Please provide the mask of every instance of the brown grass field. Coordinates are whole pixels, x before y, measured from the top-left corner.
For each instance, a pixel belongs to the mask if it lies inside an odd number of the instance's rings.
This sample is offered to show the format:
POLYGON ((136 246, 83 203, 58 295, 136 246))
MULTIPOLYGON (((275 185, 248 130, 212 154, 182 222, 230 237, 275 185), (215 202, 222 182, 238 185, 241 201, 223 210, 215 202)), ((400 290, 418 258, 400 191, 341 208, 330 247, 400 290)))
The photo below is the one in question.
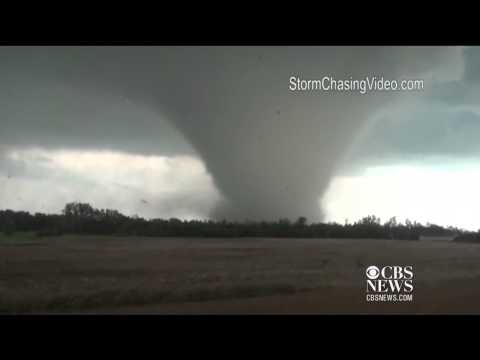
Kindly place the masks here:
POLYGON ((39 238, 26 234, 18 234, 12 237, 0 237, 0 313, 88 313, 221 314, 278 313, 282 314, 419 313, 480 313, 480 245, 460 243, 425 241, 241 238, 235 239, 102 237, 94 236, 68 236, 48 238, 39 238), (414 272, 413 303, 367 303, 365 269, 369 265, 412 265, 414 272))

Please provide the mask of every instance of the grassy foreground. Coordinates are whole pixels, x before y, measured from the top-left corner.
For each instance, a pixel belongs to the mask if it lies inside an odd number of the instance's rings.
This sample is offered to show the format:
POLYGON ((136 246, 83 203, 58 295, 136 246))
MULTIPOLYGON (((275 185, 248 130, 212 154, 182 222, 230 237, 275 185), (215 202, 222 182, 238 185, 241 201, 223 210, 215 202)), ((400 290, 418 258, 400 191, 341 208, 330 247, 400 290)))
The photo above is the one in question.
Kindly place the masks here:
MULTIPOLYGON (((13 238, 0 238, 0 313, 111 312, 145 309, 157 312, 212 312, 223 307, 228 312, 248 312, 251 307, 244 308, 242 304, 262 304, 259 311, 276 312, 282 302, 284 312, 357 312, 365 298, 365 268, 369 265, 413 265, 415 276, 415 290, 425 304, 450 303, 451 288, 440 284, 455 284, 459 293, 469 290, 480 313, 480 284, 476 279, 480 278, 480 245, 463 243, 380 240, 243 238, 235 239, 99 237, 89 236, 37 237, 27 234, 13 238)), ((400 305, 407 312, 418 308, 413 305, 400 305)), ((396 310, 390 306, 387 311, 396 310)))

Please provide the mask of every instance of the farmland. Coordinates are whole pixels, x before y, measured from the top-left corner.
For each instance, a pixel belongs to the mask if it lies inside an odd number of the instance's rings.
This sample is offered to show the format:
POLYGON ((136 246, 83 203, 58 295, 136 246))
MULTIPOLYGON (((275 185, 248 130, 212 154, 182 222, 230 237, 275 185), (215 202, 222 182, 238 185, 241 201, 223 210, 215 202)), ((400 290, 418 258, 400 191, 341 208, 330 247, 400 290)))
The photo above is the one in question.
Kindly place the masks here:
POLYGON ((480 312, 480 246, 476 244, 443 242, 353 239, 302 239, 248 238, 209 239, 203 238, 166 238, 91 236, 36 237, 29 234, 17 234, 12 237, 0 237, 0 313, 273 313, 423 313, 480 312), (414 270, 414 301, 410 303, 365 303, 365 268, 370 265, 412 265, 414 270))

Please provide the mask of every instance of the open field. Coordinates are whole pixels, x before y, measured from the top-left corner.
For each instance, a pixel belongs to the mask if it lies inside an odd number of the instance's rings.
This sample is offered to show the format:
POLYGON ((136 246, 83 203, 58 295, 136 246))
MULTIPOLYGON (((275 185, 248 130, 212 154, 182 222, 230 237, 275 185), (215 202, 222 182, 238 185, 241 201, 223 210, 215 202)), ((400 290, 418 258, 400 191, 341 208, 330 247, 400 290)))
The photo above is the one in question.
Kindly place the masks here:
POLYGON ((17 235, 12 238, 0 237, 0 312, 7 313, 273 313, 480 313, 480 245, 448 242, 373 240, 242 238, 236 239, 99 237, 95 236, 71 236, 44 238, 17 235), (369 265, 412 265, 414 270, 414 299, 412 303, 368 304, 365 300, 365 268, 369 265))

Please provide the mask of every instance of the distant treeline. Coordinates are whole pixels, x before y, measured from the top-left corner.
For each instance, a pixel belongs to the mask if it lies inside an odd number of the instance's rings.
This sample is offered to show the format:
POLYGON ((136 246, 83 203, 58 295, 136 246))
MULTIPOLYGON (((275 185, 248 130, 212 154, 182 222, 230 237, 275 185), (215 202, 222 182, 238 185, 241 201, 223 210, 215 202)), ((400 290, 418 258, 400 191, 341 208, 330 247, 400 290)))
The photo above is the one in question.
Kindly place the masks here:
POLYGON ((364 238, 418 240, 420 236, 457 236, 464 239, 473 234, 451 227, 447 228, 431 224, 424 225, 417 222, 407 221, 403 223, 398 222, 393 218, 382 224, 379 218, 374 216, 368 216, 356 222, 343 224, 333 223, 308 223, 306 217, 300 217, 294 221, 287 219, 281 219, 272 222, 258 221, 233 222, 227 221, 198 220, 160 219, 146 219, 136 216, 132 217, 126 216, 115 210, 105 209, 95 209, 91 205, 83 203, 68 203, 60 214, 47 214, 39 213, 31 214, 27 212, 7 210, 0 211, 0 231, 7 235, 17 232, 33 232, 40 236, 53 236, 65 234, 118 235, 122 236, 191 237, 282 237, 305 238, 364 238))

